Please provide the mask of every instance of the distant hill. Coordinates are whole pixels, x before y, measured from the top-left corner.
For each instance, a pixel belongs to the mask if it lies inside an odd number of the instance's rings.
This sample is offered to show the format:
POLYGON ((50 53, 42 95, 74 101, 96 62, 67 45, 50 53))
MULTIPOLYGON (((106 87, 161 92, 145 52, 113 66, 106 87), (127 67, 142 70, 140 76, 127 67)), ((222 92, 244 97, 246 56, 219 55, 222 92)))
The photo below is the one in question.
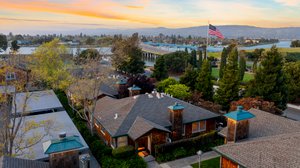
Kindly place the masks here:
MULTIPOLYGON (((244 37, 255 38, 266 38, 289 39, 300 39, 300 27, 273 28, 265 28, 250 26, 227 25, 225 26, 217 26, 219 30, 223 33, 225 37, 232 38, 244 37)), ((175 34, 173 35, 189 36, 187 35, 206 37, 207 31, 207 26, 201 26, 197 27, 175 28, 174 29, 161 27, 155 28, 127 29, 108 29, 104 28, 96 29, 85 29, 62 33, 65 34, 77 34, 81 33, 89 35, 93 35, 110 34, 108 35, 118 34, 129 35, 137 32, 142 35, 157 35, 161 33, 165 35, 170 35, 175 34)))

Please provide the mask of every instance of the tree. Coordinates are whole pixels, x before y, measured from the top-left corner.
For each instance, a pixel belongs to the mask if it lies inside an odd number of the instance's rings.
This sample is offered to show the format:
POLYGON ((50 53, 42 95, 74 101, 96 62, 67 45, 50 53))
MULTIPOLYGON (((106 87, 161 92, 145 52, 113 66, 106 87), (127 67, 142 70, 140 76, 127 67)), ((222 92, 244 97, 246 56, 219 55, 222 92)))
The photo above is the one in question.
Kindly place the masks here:
POLYGON ((199 56, 198 65, 197 66, 200 71, 202 65, 203 59, 203 54, 201 50, 198 51, 199 56))
POLYGON ((5 35, 1 34, 0 35, 0 52, 5 51, 6 51, 7 47, 7 42, 8 44, 7 40, 7 37, 5 35))
POLYGON ((289 101, 293 101, 300 97, 300 61, 296 62, 293 62, 285 63, 284 67, 284 71, 286 75, 287 79, 287 82, 286 82, 288 86, 289 94, 288 99, 289 101))
POLYGON ((164 55, 166 63, 166 64, 168 71, 174 72, 175 73, 179 73, 184 72, 185 68, 187 67, 188 57, 190 55, 185 54, 187 53, 183 51, 178 51, 176 52, 164 55))
POLYGON ((197 71, 195 70, 194 69, 192 65, 190 64, 189 64, 184 73, 180 78, 180 82, 181 84, 185 84, 186 86, 190 87, 191 90, 194 90, 195 89, 195 85, 197 81, 197 71))
MULTIPOLYGON (((0 84, 2 88, 0 94, 0 109, 1 113, 0 120, 1 125, 0 134, 0 151, 0 155, 16 156, 25 155, 32 155, 31 151, 28 152, 28 148, 33 146, 40 142, 43 138, 49 134, 49 132, 53 126, 53 120, 49 119, 37 122, 35 121, 26 120, 25 118, 28 108, 27 106, 29 101, 32 101, 32 99, 36 99, 35 93, 28 92, 28 90, 22 86, 26 84, 24 79, 20 79, 21 75, 16 82, 15 81, 8 83, 5 81, 0 84), (21 92, 25 95, 20 99, 16 100, 16 94, 21 92), (36 130, 44 130, 40 131, 36 132, 36 130)), ((15 65, 5 64, 0 70, 0 74, 4 74, 12 70, 15 65)))
POLYGON ((11 49, 12 51, 17 52, 20 47, 18 44, 17 40, 15 40, 11 42, 11 49))
POLYGON ((95 39, 91 37, 88 37, 86 40, 86 44, 89 45, 93 45, 95 43, 95 39))
POLYGON ((192 50, 190 56, 190 64, 194 67, 192 68, 197 68, 198 67, 197 64, 197 54, 196 50, 192 50))
POLYGON ((231 51, 228 58, 223 77, 220 81, 219 89, 217 91, 215 97, 216 102, 222 106, 224 110, 228 110, 230 102, 238 99, 239 97, 239 78, 238 59, 238 52, 236 47, 231 50, 231 51))
POLYGON ((94 49, 85 49, 87 50, 83 50, 75 60, 76 64, 86 64, 88 60, 100 61, 102 57, 99 52, 98 50, 94 49))
POLYGON ((159 82, 160 81, 164 79, 168 78, 168 73, 167 68, 165 62, 164 56, 161 56, 157 58, 154 66, 154 71, 152 75, 152 77, 156 78, 159 82))
POLYGON ((142 59, 142 52, 138 45, 139 41, 138 34, 134 33, 131 37, 126 39, 122 39, 121 37, 115 37, 112 48, 112 51, 114 54, 112 58, 112 63, 114 67, 118 70, 124 71, 131 74, 136 74, 143 73, 144 71, 144 62, 142 59))
POLYGON ((263 57, 263 60, 261 61, 261 65, 257 71, 254 80, 249 83, 246 95, 253 97, 259 96, 265 100, 269 101, 274 102, 277 107, 281 109, 285 109, 286 107, 288 96, 288 90, 286 82, 286 77, 283 70, 283 56, 279 53, 277 47, 273 46, 270 51, 266 52, 263 57))
POLYGON ((264 111, 274 114, 282 114, 282 110, 281 110, 275 106, 274 102, 272 102, 266 101, 260 98, 256 97, 257 98, 246 97, 246 98, 239 99, 241 100, 231 102, 230 106, 230 110, 228 111, 235 111, 237 108, 237 106, 243 106, 244 111, 245 110, 248 110, 252 108, 256 108, 261 110, 264 111))
POLYGON ((182 100, 186 100, 190 98, 191 94, 190 89, 188 86, 181 84, 174 84, 176 85, 171 85, 167 87, 165 92, 168 94, 172 95, 174 97, 182 100))
POLYGON ((60 89, 65 90, 72 82, 72 78, 70 74, 67 70, 67 68, 62 58, 63 55, 66 54, 66 48, 64 45, 60 45, 59 43, 59 39, 54 39, 53 41, 46 43, 43 44, 37 48, 30 59, 31 64, 29 65, 32 73, 35 78, 35 82, 45 87, 49 87, 53 89, 60 89))
POLYGON ((263 51, 264 53, 265 49, 255 49, 252 54, 253 60, 253 68, 252 66, 253 72, 256 72, 257 68, 257 66, 258 62, 262 59, 263 51))
POLYGON ((201 70, 198 77, 197 76, 196 90, 202 93, 202 99, 203 97, 206 101, 207 100, 211 101, 213 98, 214 91, 213 90, 213 85, 211 73, 210 68, 210 62, 208 60, 204 60, 201 70))
POLYGON ((227 60, 227 50, 224 46, 221 56, 221 60, 220 64, 219 75, 220 79, 222 79, 226 64, 227 60))
POLYGON ((295 48, 296 47, 300 47, 300 40, 294 40, 293 42, 292 40, 290 47, 295 48))
POLYGON ((239 76, 240 81, 243 81, 245 72, 246 70, 246 62, 245 51, 240 51, 239 58, 240 56, 239 63, 239 75, 240 77, 239 76))
POLYGON ((168 88, 168 86, 172 85, 179 84, 174 78, 170 78, 170 77, 160 82, 159 83, 157 87, 157 90, 160 92, 165 92, 166 88, 168 88))

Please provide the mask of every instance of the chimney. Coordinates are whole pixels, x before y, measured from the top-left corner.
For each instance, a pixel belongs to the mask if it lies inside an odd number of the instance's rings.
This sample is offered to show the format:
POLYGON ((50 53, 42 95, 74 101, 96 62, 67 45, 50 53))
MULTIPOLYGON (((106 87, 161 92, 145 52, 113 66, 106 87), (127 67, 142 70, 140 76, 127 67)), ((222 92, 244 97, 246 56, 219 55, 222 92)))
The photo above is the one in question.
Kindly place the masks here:
POLYGON ((172 129, 171 127, 172 132, 171 134, 172 140, 178 140, 182 138, 183 126, 183 114, 184 106, 176 102, 174 105, 167 107, 169 108, 170 116, 170 121, 172 125, 172 129))
POLYGON ((133 85, 133 86, 128 88, 129 92, 129 96, 132 97, 140 94, 140 92, 141 88, 135 85, 133 85))
POLYGON ((44 154, 49 154, 49 158, 50 168, 59 168, 63 167, 68 168, 79 168, 79 149, 83 147, 84 147, 81 142, 80 137, 75 135, 66 137, 66 132, 59 134, 59 138, 58 139, 54 139, 44 142, 43 145, 44 154))
POLYGON ((231 112, 224 115, 227 119, 227 128, 228 128, 226 140, 228 141, 226 142, 235 142, 242 139, 248 138, 249 132, 249 123, 250 125, 249 119, 253 118, 256 116, 251 113, 247 111, 243 110, 243 108, 242 106, 238 106, 236 111, 231 112))
POLYGON ((127 82, 123 79, 119 80, 118 82, 116 82, 118 90, 118 94, 119 98, 123 98, 127 96, 126 95, 127 87, 126 88, 127 82))

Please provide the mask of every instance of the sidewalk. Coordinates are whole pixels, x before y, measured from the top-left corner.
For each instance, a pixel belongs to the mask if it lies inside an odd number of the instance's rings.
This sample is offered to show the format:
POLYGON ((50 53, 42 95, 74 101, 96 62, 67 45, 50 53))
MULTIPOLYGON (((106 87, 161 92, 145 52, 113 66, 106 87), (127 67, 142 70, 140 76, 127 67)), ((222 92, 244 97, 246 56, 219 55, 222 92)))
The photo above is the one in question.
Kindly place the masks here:
MULTIPOLYGON (((198 155, 193 155, 195 156, 192 156, 176 160, 168 162, 161 164, 160 165, 161 168, 188 168, 192 167, 190 166, 191 164, 199 162, 199 158, 198 155)), ((215 152, 213 151, 209 151, 211 152, 207 152, 201 155, 201 161, 206 160, 220 156, 215 152)))

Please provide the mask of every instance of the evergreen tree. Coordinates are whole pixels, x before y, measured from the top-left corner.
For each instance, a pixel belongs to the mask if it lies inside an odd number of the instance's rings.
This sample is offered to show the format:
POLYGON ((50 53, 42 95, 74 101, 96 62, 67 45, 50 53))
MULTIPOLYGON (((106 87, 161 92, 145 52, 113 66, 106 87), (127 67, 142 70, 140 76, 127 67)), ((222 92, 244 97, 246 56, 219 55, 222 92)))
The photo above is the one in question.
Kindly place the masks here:
POLYGON ((161 57, 158 57, 155 63, 154 67, 154 71, 152 75, 152 77, 156 78, 159 82, 160 81, 164 79, 168 78, 168 73, 165 61, 164 56, 159 56, 161 57))
POLYGON ((240 70, 239 74, 240 78, 239 77, 240 81, 243 81, 245 72, 246 70, 246 62, 245 51, 241 51, 240 54, 239 58, 240 56, 239 63, 239 72, 240 70))
POLYGON ((201 50, 198 51, 199 55, 198 66, 199 71, 200 70, 202 65, 203 59, 203 54, 201 50))
POLYGON ((20 47, 17 42, 17 40, 15 40, 11 42, 11 50, 15 52, 17 52, 20 47))
POLYGON ((221 59, 219 73, 219 78, 222 79, 224 71, 226 65, 227 57, 227 50, 224 46, 221 56, 221 59))
POLYGON ((290 62, 285 64, 284 67, 284 71, 287 77, 287 81, 289 92, 289 101, 294 101, 298 98, 300 97, 300 61, 296 61, 298 62, 290 62))
POLYGON ((192 50, 190 56, 191 54, 190 64, 195 68, 197 68, 197 52, 194 50, 192 50))
POLYGON ((201 70, 198 77, 197 78, 196 90, 197 90, 202 93, 203 100, 204 99, 210 101, 213 99, 213 94, 214 94, 213 90, 213 86, 212 77, 210 69, 210 62, 208 60, 204 60, 201 70))
POLYGON ((219 89, 217 91, 215 98, 216 102, 222 105, 223 110, 228 110, 230 106, 230 102, 233 101, 238 100, 239 96, 238 91, 239 93, 239 77, 238 58, 238 52, 236 47, 234 48, 233 48, 229 54, 226 67, 224 72, 223 77, 220 81, 219 89))
POLYGON ((5 51, 7 48, 8 44, 6 35, 0 34, 0 52, 5 51))
POLYGON ((197 78, 197 72, 198 71, 194 70, 193 66, 189 64, 185 71, 184 75, 180 77, 180 83, 185 85, 189 87, 190 87, 191 90, 194 90, 195 88, 195 86, 197 78))
POLYGON ((273 46, 270 51, 266 52, 261 63, 255 75, 255 77, 253 81, 249 84, 247 92, 247 95, 255 97, 258 96, 264 99, 265 100, 274 102, 277 107, 281 109, 285 109, 286 107, 288 96, 288 89, 286 81, 286 77, 283 70, 283 56, 279 53, 277 47, 273 46))

